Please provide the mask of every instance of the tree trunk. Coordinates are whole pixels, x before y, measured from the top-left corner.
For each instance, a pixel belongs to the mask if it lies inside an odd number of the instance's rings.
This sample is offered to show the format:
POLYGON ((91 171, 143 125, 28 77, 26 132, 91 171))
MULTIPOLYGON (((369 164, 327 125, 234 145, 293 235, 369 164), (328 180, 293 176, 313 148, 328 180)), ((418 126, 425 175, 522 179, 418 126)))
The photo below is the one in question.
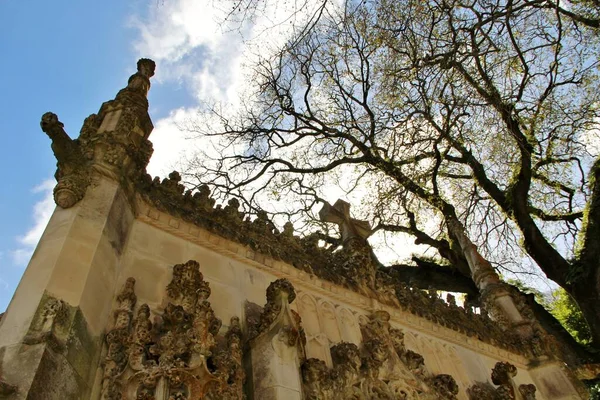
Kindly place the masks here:
POLYGON ((600 348, 600 294, 599 275, 597 272, 589 279, 580 279, 574 284, 564 287, 573 298, 582 312, 590 328, 592 339, 592 346, 595 348, 600 348))

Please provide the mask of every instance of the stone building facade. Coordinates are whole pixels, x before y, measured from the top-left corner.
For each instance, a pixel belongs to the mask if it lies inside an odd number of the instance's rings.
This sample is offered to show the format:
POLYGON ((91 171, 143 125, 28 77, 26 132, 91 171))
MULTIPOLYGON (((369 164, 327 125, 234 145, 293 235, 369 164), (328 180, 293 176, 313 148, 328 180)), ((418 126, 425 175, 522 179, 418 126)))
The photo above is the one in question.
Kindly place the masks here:
POLYGON ((16 292, 0 323, 0 399, 155 399, 160 400, 191 399, 541 399, 585 399, 580 384, 560 357, 559 344, 544 334, 520 300, 490 274, 478 271, 477 280, 486 297, 490 316, 457 306, 451 295, 445 302, 435 293, 412 288, 377 267, 366 239, 370 233, 368 224, 351 218, 348 204, 342 201, 323 207, 322 220, 339 224, 344 248, 329 252, 318 246, 318 234, 299 238, 288 223, 280 233, 263 213, 247 219, 234 198, 226 205, 216 205, 207 186, 186 192, 176 171, 165 180, 152 179, 144 172, 153 150, 149 137, 153 127, 148 111, 147 95, 155 66, 151 60, 141 59, 127 86, 85 121, 77 140, 70 139, 56 115, 47 112, 42 119, 42 128, 50 138, 57 161, 56 208, 16 292))

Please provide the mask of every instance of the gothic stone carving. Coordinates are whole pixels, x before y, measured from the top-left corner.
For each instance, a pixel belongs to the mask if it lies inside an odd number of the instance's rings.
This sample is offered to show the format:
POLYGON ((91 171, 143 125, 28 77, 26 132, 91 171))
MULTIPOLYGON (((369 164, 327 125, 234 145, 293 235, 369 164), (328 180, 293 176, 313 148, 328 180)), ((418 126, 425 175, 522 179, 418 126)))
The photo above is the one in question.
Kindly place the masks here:
POLYGON ((471 400, 535 400, 536 387, 532 384, 522 384, 517 386, 513 379, 517 373, 517 368, 512 364, 505 362, 497 362, 492 371, 491 378, 493 383, 499 387, 495 388, 486 383, 479 383, 469 388, 467 392, 471 400))
POLYGON ((63 208, 67 208, 71 207, 83 198, 90 181, 90 176, 82 150, 79 142, 70 138, 64 129, 64 124, 59 121, 57 115, 47 111, 42 117, 40 125, 42 129, 49 137, 52 141, 51 147, 57 160, 57 169, 55 176, 57 183, 53 193, 56 204, 63 208))
POLYGON ((424 368, 423 357, 405 348, 403 332, 389 326, 390 315, 384 311, 376 311, 362 327, 364 339, 360 350, 355 344, 342 342, 330 348, 334 368, 328 369, 322 360, 314 359, 307 359, 302 366, 303 389, 306 399, 340 400, 345 399, 429 399, 455 399, 459 387, 450 375, 429 376, 424 368))
POLYGON ((167 287, 169 302, 163 312, 152 319, 150 308, 145 304, 141 305, 136 312, 136 317, 132 318, 137 299, 134 291, 135 279, 129 278, 117 299, 118 304, 114 314, 114 326, 106 336, 108 349, 104 364, 101 398, 106 400, 127 399, 145 400, 156 399, 210 399, 239 400, 243 398, 242 384, 245 378, 242 368, 242 335, 238 318, 232 318, 228 332, 220 341, 217 336, 222 322, 216 318, 209 302, 210 290, 208 283, 204 281, 197 262, 192 260, 184 264, 177 264, 173 270, 173 278, 167 287))
POLYGON ((306 343, 306 339, 299 314, 289 308, 289 304, 295 300, 296 296, 293 286, 287 279, 282 278, 271 283, 267 289, 267 302, 260 317, 259 325, 257 331, 257 337, 274 328, 277 322, 281 322, 282 328, 279 334, 281 340, 289 346, 294 346, 300 343, 303 348, 306 343))
MULTIPOLYGON (((207 185, 200 186, 196 192, 184 190, 179 173, 173 172, 164 180, 144 175, 138 182, 138 189, 146 201, 155 207, 206 229, 225 238, 247 245, 254 250, 275 259, 282 259, 294 267, 336 284, 364 294, 390 306, 398 307, 436 323, 515 353, 530 355, 532 347, 519 338, 503 330, 484 313, 474 313, 471 306, 459 307, 454 300, 446 303, 434 293, 409 287, 387 269, 377 269, 368 244, 360 241, 368 234, 367 225, 347 217, 343 206, 338 211, 331 205, 329 211, 334 215, 331 222, 340 222, 348 240, 344 249, 334 251, 341 243, 336 243, 329 247, 319 247, 319 240, 324 239, 324 235, 315 232, 303 238, 294 235, 293 225, 288 222, 280 233, 262 212, 253 222, 241 211, 239 201, 232 198, 226 206, 216 205, 207 185), (352 225, 358 229, 358 233, 352 234, 352 225)), ((257 327, 251 324, 250 329, 257 327)))
POLYGON ((59 351, 63 349, 67 339, 69 326, 69 322, 72 310, 63 300, 57 299, 49 295, 45 295, 42 299, 30 327, 28 332, 23 341, 26 344, 35 344, 45 342, 56 350, 59 351))

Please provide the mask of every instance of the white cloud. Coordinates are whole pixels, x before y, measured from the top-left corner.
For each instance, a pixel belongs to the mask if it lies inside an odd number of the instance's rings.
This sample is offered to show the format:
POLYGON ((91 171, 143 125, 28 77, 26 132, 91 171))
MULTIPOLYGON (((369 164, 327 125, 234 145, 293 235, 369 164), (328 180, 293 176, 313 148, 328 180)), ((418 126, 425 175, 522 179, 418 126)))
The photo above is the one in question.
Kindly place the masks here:
POLYGON ((153 176, 165 176, 172 171, 180 169, 182 161, 187 157, 192 155, 196 150, 198 146, 198 142, 191 140, 187 140, 190 134, 180 128, 187 125, 192 119, 196 117, 198 110, 194 108, 172 110, 169 116, 158 121, 150 138, 153 144, 154 151, 147 169, 148 173, 153 176))
POLYGON ((39 185, 33 188, 32 193, 43 195, 42 199, 35 203, 33 207, 33 224, 23 236, 16 237, 19 247, 11 251, 12 258, 15 265, 22 266, 26 266, 33 252, 47 225, 54 210, 55 206, 53 198, 53 189, 55 185, 54 179, 49 179, 44 181, 39 185))

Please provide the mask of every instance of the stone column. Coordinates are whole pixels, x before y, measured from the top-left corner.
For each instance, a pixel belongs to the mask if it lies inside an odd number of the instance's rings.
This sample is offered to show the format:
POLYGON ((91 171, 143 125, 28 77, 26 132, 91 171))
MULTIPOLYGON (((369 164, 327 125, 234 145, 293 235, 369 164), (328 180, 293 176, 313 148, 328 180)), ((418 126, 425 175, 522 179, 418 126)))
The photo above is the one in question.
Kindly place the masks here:
POLYGON ((250 341, 251 369, 253 389, 252 391, 254 400, 302 400, 300 371, 301 361, 304 357, 304 347, 305 339, 303 329, 301 328, 299 315, 290 309, 289 305, 295 298, 294 287, 284 278, 271 283, 267 291, 267 303, 261 316, 257 336, 250 341))
POLYGON ((449 230, 456 238, 466 258, 471 271, 472 278, 481 294, 482 302, 486 310, 494 320, 498 322, 504 329, 511 329, 523 337, 528 339, 532 337, 534 333, 532 326, 532 321, 527 320, 518 309, 507 285, 500 280, 500 278, 491 265, 478 251, 476 246, 473 244, 465 233, 462 225, 457 219, 450 219, 447 224, 449 230))
POLYGON ((119 92, 116 98, 103 104, 98 114, 87 117, 77 141, 70 139, 56 115, 47 112, 42 119, 42 128, 52 140, 52 148, 58 160, 54 196, 57 206, 0 324, 0 397, 12 399, 88 399, 102 347, 102 336, 110 315, 120 261, 134 217, 133 202, 135 180, 144 172, 152 150, 148 137, 152 129, 146 98, 154 68, 152 60, 139 60, 137 73, 130 78, 128 86, 119 92))

